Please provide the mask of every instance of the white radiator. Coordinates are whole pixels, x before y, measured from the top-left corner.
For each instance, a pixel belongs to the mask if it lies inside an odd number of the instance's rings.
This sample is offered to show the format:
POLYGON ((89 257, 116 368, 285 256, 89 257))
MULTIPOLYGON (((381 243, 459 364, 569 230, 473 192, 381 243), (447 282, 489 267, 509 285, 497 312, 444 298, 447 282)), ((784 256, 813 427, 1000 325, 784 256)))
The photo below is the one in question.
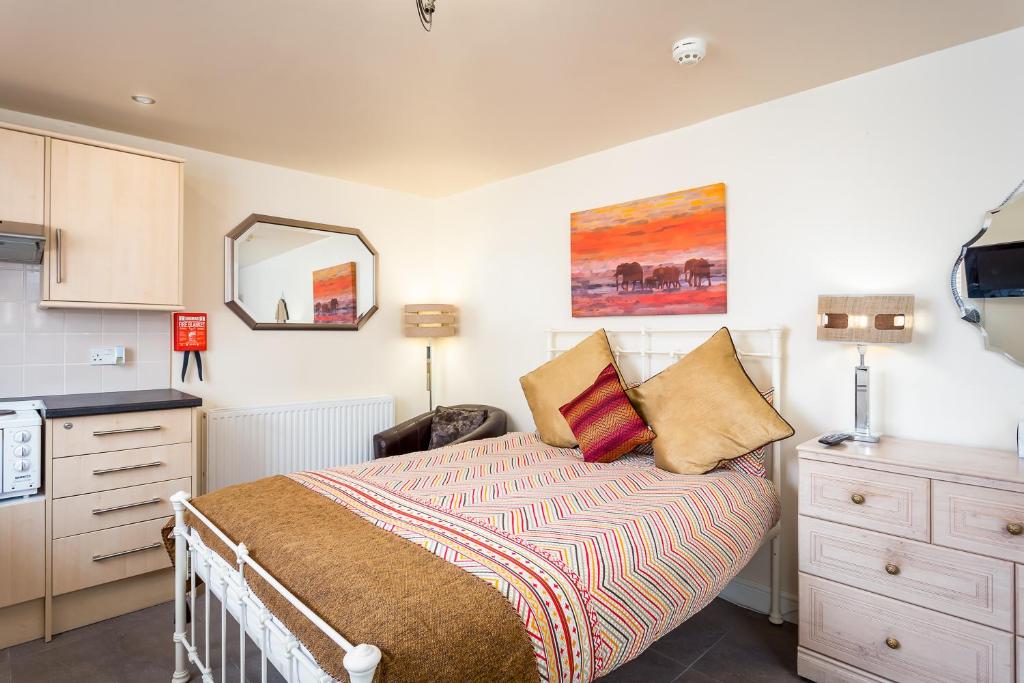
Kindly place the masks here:
POLYGON ((394 426, 394 402, 392 397, 369 398, 235 409, 214 409, 206 412, 205 491, 212 491, 225 486, 273 475, 303 470, 320 469, 369 461, 372 457, 372 435, 394 426))

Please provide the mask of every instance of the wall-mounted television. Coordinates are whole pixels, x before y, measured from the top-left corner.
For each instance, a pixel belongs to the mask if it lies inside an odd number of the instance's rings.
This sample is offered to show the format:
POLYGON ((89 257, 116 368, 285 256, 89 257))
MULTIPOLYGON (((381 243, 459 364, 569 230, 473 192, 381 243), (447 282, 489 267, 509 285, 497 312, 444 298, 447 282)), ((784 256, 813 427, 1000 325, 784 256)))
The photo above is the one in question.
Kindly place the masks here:
POLYGON ((968 298, 1024 297, 1024 241, 995 244, 978 247, 969 247, 966 252, 964 263, 968 298))

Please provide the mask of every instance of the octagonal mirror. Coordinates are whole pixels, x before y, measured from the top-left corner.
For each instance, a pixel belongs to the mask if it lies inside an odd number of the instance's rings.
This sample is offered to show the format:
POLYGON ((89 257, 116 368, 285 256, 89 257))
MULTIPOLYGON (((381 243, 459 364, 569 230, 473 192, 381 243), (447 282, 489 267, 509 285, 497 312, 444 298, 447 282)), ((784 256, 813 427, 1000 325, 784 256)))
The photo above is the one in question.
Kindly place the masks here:
POLYGON ((378 253, 358 229, 262 215, 253 213, 225 237, 225 304, 254 330, 359 330, 377 310, 378 280, 378 253))
POLYGON ((1024 365, 1024 296, 1024 181, 1000 205, 985 214, 980 231, 962 247, 953 269, 951 283, 954 299, 959 308, 962 319, 978 328, 988 349, 1000 353, 1019 364, 1024 365))

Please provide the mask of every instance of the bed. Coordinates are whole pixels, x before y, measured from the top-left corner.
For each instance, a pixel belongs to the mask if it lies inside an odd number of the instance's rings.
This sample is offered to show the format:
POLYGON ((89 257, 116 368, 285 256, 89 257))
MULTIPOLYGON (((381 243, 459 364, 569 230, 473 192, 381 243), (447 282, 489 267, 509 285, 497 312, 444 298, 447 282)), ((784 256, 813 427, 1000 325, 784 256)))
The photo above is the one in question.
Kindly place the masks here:
MULTIPOLYGON (((705 475, 676 475, 654 468, 651 456, 636 452, 609 464, 584 463, 575 450, 546 446, 534 434, 521 433, 330 470, 297 473, 246 484, 189 502, 185 493, 174 496, 176 682, 189 680, 187 662, 195 664, 205 681, 215 681, 210 656, 211 593, 219 602, 222 643, 227 636, 224 615, 230 612, 258 649, 263 676, 272 665, 289 681, 376 680, 535 680, 556 683, 587 683, 628 661, 711 601, 767 541, 772 545, 772 622, 781 623, 778 600, 779 456, 775 445, 770 479, 724 468, 705 475), (275 523, 260 521, 257 510, 266 510, 275 523), (337 545, 339 537, 357 539, 352 545, 337 545)), ((680 337, 692 335, 694 347, 703 333, 638 332, 611 333, 618 362, 643 378, 686 352, 680 337)), ((768 360, 765 378, 780 399, 781 331, 733 331, 748 347, 739 351, 744 362, 768 360)), ((560 338, 579 332, 549 332, 549 356, 561 352, 560 338)), ((225 671, 227 648, 220 648, 221 671, 225 671)), ((239 648, 241 671, 246 671, 244 646, 239 648)))

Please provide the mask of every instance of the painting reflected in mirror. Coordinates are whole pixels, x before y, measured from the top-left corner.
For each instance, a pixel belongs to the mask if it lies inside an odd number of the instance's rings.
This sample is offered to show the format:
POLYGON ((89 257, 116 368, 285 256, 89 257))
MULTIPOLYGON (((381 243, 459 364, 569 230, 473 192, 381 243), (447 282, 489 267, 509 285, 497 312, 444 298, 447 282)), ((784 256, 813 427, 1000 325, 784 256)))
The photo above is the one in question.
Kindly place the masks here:
POLYGON ((225 303, 253 329, 283 329, 358 330, 377 310, 377 280, 378 254, 362 233, 356 229, 253 214, 226 236, 225 303))
POLYGON ((1024 327, 1024 180, 1002 203, 985 214, 980 231, 962 247, 953 269, 951 280, 953 294, 963 320, 977 327, 985 340, 986 348, 999 353, 1024 366, 1024 336, 1020 332, 1024 327))

